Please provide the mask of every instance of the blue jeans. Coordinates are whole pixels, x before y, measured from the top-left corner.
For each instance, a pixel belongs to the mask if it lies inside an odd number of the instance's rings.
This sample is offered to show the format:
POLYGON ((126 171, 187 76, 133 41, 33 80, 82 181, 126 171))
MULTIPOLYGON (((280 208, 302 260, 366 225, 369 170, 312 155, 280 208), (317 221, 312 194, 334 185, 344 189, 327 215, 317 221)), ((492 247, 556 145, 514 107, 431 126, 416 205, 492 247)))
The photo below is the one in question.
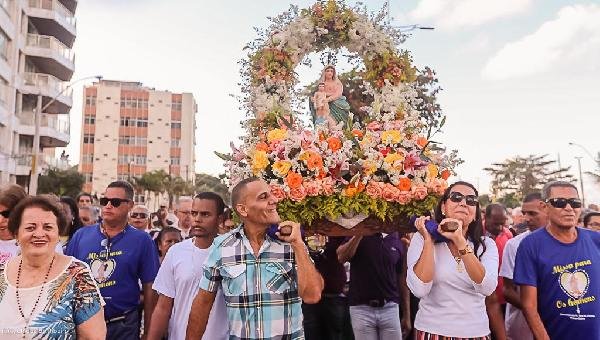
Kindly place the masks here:
POLYGON ((356 340, 383 340, 402 339, 402 335, 398 304, 394 302, 388 302, 382 307, 372 307, 365 305, 350 306, 350 313, 354 335, 356 340))
POLYGON ((124 319, 112 322, 109 322, 106 324, 107 328, 107 334, 106 339, 109 340, 115 339, 124 340, 140 340, 140 314, 137 309, 130 312, 126 315, 124 319))

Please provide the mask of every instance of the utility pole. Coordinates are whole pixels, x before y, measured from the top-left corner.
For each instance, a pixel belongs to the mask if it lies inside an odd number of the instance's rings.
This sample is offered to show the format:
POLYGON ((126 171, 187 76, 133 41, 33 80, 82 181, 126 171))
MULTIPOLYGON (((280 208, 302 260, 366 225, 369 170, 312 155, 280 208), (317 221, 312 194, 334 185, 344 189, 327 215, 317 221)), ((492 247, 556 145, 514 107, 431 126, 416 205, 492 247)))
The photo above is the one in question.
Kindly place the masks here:
POLYGON ((34 114, 34 128, 33 149, 31 162, 31 166, 29 186, 28 191, 29 195, 37 195, 38 179, 38 175, 37 170, 38 160, 40 145, 40 131, 42 108, 42 95, 38 92, 37 99, 37 105, 34 114))
POLYGON ((582 172, 581 165, 581 161, 582 157, 574 157, 577 159, 578 163, 579 176, 580 180, 581 194, 582 199, 583 207, 585 207, 585 199, 584 186, 582 172))

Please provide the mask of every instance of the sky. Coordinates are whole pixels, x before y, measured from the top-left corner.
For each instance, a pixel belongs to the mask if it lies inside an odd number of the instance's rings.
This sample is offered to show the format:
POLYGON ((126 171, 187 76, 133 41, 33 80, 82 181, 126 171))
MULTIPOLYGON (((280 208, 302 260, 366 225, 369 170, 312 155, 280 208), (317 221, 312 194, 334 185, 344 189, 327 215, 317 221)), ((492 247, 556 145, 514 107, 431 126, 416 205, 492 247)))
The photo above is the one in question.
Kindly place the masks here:
MULTIPOLYGON (((395 26, 412 25, 433 26, 435 30, 415 30, 401 48, 410 50, 418 67, 429 66, 436 70, 442 89, 439 100, 448 121, 438 139, 451 149, 457 149, 465 164, 457 168, 458 178, 472 182, 483 192, 489 191, 490 177, 482 168, 518 155, 547 154, 578 177, 576 157, 581 157, 583 172, 596 169, 593 158, 600 150, 600 1, 531 0, 391 0, 389 12, 395 26), (583 146, 570 146, 569 141, 583 146)), ((236 142, 243 132, 239 123, 245 116, 232 94, 239 94, 239 60, 246 57, 243 47, 256 36, 254 27, 265 28, 269 23, 267 17, 276 15, 288 9, 292 3, 302 8, 310 7, 313 1, 245 0, 88 0, 80 1, 77 9, 76 70, 73 80, 97 74, 109 79, 141 82, 156 89, 193 93, 198 104, 197 125, 196 171, 215 175, 223 172, 222 162, 212 151, 228 152, 230 140, 236 142)), ((82 83, 74 87, 74 106, 71 112, 71 141, 66 151, 74 164, 78 163, 81 133, 82 83)), ((584 183, 587 202, 600 202, 600 186, 585 178, 584 183)), ((298 69, 301 82, 307 83, 316 79, 322 67, 318 62, 312 68, 298 69)), ((362 1, 372 11, 379 11, 385 0, 362 1)))

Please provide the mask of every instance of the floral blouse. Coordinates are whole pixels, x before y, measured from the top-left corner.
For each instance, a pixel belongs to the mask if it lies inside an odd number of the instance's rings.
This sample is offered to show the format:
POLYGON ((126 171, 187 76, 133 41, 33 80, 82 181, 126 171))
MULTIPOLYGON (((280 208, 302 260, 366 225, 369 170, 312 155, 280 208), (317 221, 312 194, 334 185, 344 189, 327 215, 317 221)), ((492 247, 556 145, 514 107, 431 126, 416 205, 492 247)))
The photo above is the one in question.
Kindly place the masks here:
MULTIPOLYGON (((59 276, 45 284, 40 299, 28 325, 19 312, 16 300, 16 287, 9 283, 3 266, 0 266, 0 339, 14 339, 23 338, 23 332, 27 339, 76 339, 76 327, 89 319, 101 310, 104 302, 87 264, 73 258, 71 262, 59 276)), ((40 292, 41 285, 35 287, 19 289, 20 302, 26 317, 28 317, 40 292)))

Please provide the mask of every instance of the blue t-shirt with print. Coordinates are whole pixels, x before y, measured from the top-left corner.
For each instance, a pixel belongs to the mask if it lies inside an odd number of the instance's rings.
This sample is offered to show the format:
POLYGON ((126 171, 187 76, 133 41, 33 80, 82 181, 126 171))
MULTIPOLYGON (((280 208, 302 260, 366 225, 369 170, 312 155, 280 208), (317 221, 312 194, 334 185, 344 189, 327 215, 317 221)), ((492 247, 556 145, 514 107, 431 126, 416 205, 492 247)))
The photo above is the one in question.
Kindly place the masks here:
POLYGON ((65 253, 87 263, 90 267, 93 276, 100 288, 100 292, 106 303, 104 312, 106 320, 118 316, 137 308, 140 301, 140 283, 153 283, 159 268, 159 259, 156 246, 148 234, 129 225, 122 232, 108 240, 101 230, 99 224, 95 225, 79 229, 68 243, 65 253))
POLYGON ((538 311, 545 327, 551 339, 600 339, 600 233, 577 227, 578 236, 575 242, 568 244, 562 243, 549 234, 546 228, 540 228, 523 239, 517 251, 513 281, 517 284, 537 287, 538 301, 538 311))

